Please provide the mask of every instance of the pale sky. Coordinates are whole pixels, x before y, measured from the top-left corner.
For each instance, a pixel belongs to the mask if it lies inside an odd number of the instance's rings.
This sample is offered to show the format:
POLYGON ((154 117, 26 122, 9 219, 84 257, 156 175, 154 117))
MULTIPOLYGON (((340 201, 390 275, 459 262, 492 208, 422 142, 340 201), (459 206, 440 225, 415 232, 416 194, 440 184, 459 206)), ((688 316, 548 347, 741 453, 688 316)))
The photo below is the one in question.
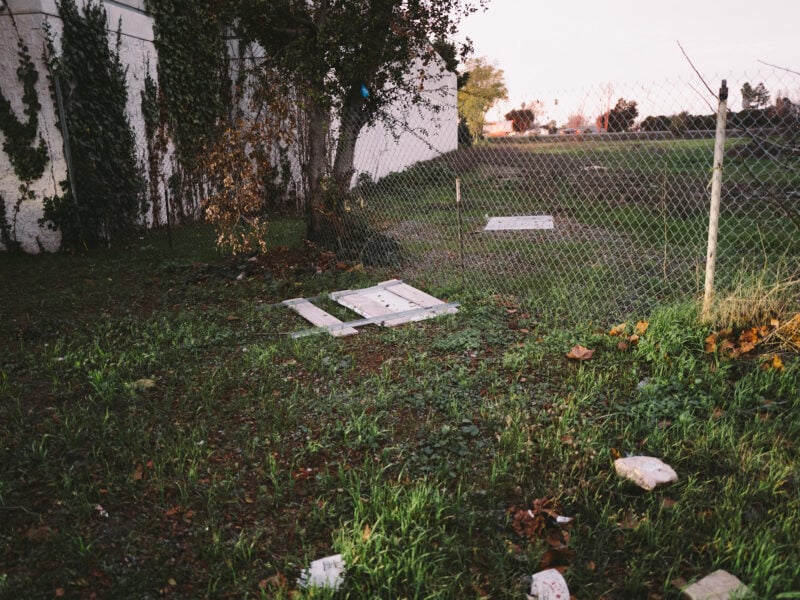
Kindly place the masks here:
POLYGON ((716 91, 724 77, 729 80, 731 110, 741 109, 741 85, 746 81, 756 84, 762 80, 774 96, 779 91, 800 101, 800 76, 761 65, 760 60, 800 72, 800 0, 664 0, 656 3, 645 0, 544 0, 491 0, 487 11, 470 16, 462 23, 461 32, 473 40, 476 56, 484 56, 504 71, 510 100, 487 114, 491 121, 520 103, 540 99, 548 116, 561 122, 567 115, 581 110, 593 119, 608 102, 609 86, 612 106, 620 96, 639 103, 640 115, 676 112, 684 108, 696 113, 711 113, 706 101, 716 104, 677 47, 680 42, 711 88, 716 91))

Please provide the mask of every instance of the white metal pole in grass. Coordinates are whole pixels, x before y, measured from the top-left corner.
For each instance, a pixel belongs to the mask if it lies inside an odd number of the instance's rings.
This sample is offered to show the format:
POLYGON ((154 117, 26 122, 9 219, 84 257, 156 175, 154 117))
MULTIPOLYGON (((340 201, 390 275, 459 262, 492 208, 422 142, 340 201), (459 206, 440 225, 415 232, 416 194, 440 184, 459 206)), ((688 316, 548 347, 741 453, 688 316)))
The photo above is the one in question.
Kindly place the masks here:
POLYGON ((714 287, 720 206, 726 123, 727 115, 727 103, 728 91, 726 80, 723 79, 719 94, 719 105, 716 124, 716 131, 711 188, 711 198, 705 280, 703 307, 702 312, 703 318, 707 320, 710 316, 714 287))
POLYGON ((461 193, 461 183, 460 178, 456 178, 455 182, 456 190, 456 201, 458 225, 459 251, 462 286, 464 285, 464 270, 465 266, 464 259, 463 225, 462 220, 461 193))

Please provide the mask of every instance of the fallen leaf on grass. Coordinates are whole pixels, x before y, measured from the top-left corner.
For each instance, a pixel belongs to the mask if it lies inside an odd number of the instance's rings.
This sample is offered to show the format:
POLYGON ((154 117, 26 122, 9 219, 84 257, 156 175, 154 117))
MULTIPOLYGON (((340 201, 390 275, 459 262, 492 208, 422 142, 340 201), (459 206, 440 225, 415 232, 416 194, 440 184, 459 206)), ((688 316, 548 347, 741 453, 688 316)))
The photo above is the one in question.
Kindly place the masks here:
POLYGON ((156 382, 152 379, 147 378, 143 378, 135 381, 132 386, 135 391, 144 392, 156 388, 156 382))
POLYGON ((762 364, 762 370, 768 370, 773 369, 779 371, 784 371, 784 365, 780 357, 776 354, 769 358, 762 364))
POLYGON ((144 475, 143 467, 140 463, 136 465, 136 466, 133 473, 132 474, 132 478, 134 481, 138 481, 142 480, 144 475))
POLYGON ((622 335, 624 334, 627 327, 627 323, 623 323, 614 327, 609 331, 609 335, 613 336, 617 336, 622 335))
POLYGON ((567 548, 555 549, 557 548, 549 548, 543 555, 539 566, 539 570, 544 570, 552 568, 559 569, 568 567, 570 564, 575 553, 567 548))
POLYGON ((566 356, 571 359, 580 361, 592 359, 595 350, 591 350, 580 345, 575 345, 566 356))
POLYGON ((640 336, 645 334, 649 326, 649 322, 647 321, 639 321, 636 326, 635 330, 636 334, 640 336))
POLYGON ((717 334, 712 332, 705 340, 705 353, 714 353, 717 349, 717 334))
POLYGON ((617 348, 622 351, 626 351, 629 347, 629 343, 625 340, 620 340, 617 345, 617 348))
POLYGON ((366 524, 362 533, 362 539, 365 543, 366 542, 370 539, 372 531, 370 525, 366 524))

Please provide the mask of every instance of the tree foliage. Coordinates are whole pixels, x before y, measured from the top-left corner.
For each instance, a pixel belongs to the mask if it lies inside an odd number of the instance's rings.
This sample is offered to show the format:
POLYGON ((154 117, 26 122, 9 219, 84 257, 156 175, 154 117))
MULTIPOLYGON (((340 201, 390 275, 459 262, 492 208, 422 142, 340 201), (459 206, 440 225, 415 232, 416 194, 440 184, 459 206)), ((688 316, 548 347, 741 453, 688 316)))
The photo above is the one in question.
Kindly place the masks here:
POLYGON ((633 127, 635 120, 639 115, 636 101, 628 101, 623 98, 619 98, 615 107, 599 116, 596 121, 597 127, 608 132, 623 132, 628 131, 633 127))
POLYGON ((754 88, 748 81, 741 87, 742 101, 742 106, 743 110, 748 110, 752 109, 756 110, 765 109, 770 103, 770 94, 762 82, 758 83, 754 88))
POLYGON ((515 132, 523 132, 529 130, 535 122, 536 116, 534 110, 527 108, 521 108, 519 109, 514 109, 505 115, 505 119, 512 122, 512 127, 515 132))
POLYGON ((305 118, 306 156, 301 160, 307 183, 306 197, 308 238, 327 243, 343 214, 342 208, 353 177, 353 163, 357 138, 363 127, 374 123, 382 116, 391 118, 386 109, 392 105, 426 105, 435 111, 439 107, 437 100, 423 94, 427 65, 439 59, 433 41, 452 39, 460 17, 477 9, 485 0, 295 0, 243 0, 240 24, 245 37, 256 41, 264 48, 266 61, 292 81, 305 118), (333 165, 326 164, 326 157, 333 155, 333 165), (333 149, 328 143, 334 130, 333 149), (333 127, 335 114, 338 126, 333 127))
POLYGON ((485 58, 474 58, 466 61, 464 73, 465 82, 458 91, 458 105, 459 115, 466 121, 470 134, 474 140, 482 137, 486 113, 497 101, 507 99, 507 90, 504 80, 504 71, 490 64, 485 58))
POLYGON ((60 56, 55 56, 52 42, 50 46, 52 73, 60 79, 72 158, 72 171, 68 173, 78 197, 73 197, 69 183, 62 181, 63 195, 45 199, 44 222, 62 232, 62 246, 82 248, 108 244, 137 228, 143 183, 137 162, 135 138, 126 112, 127 94, 125 71, 119 57, 119 32, 115 51, 109 48, 107 33, 108 23, 106 11, 102 4, 87 3, 80 14, 75 0, 62 0, 59 5, 59 14, 63 23, 62 51, 60 56))

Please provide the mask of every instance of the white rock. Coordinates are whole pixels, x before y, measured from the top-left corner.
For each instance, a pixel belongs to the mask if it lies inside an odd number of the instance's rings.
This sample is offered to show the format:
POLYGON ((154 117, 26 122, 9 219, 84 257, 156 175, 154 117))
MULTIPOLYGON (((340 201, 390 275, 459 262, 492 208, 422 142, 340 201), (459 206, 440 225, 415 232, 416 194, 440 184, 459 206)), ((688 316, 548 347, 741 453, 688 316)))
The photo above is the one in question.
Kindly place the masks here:
POLYGON ((649 491, 660 485, 674 482, 678 478, 676 472, 669 466, 657 458, 645 456, 633 456, 616 459, 614 463, 617 474, 632 481, 644 489, 649 491))
POLYGON ((560 572, 555 569, 550 569, 534 574, 532 578, 530 594, 528 600, 570 600, 570 593, 566 582, 560 572))
POLYGON ((683 589, 684 595, 691 600, 727 600, 735 598, 743 598, 748 597, 750 591, 738 578, 723 570, 718 570, 683 589))

